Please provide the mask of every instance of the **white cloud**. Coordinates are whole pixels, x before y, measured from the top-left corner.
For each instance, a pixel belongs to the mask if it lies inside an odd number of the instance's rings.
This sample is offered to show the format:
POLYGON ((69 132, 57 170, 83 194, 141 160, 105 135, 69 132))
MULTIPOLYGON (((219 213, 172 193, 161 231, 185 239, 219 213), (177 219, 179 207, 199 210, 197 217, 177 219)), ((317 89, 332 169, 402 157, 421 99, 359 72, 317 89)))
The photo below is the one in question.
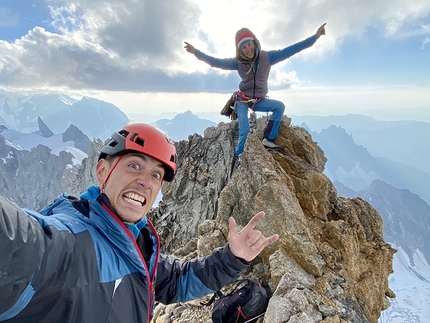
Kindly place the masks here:
POLYGON ((280 70, 276 67, 274 67, 271 71, 271 75, 269 79, 269 85, 270 89, 274 91, 276 90, 292 88, 298 88, 298 87, 301 82, 298 77, 296 71, 292 71, 286 72, 280 70))
MULTIPOLYGON (((47 0, 56 34, 36 26, 20 39, 11 43, 0 41, 0 83, 1 87, 67 88, 78 90, 90 89, 112 91, 175 91, 182 91, 186 84, 192 92, 198 90, 201 85, 195 81, 202 78, 204 73, 209 74, 210 67, 194 58, 183 49, 183 41, 189 41, 209 54, 219 57, 232 57, 234 53, 234 34, 240 28, 246 26, 256 33, 265 49, 276 49, 293 43, 313 34, 321 23, 327 22, 327 35, 318 44, 303 52, 298 59, 305 59, 317 56, 322 57, 337 50, 344 39, 354 37, 365 37, 368 28, 381 25, 387 37, 410 37, 418 35, 429 36, 429 25, 423 23, 430 12, 430 2, 426 0, 392 0, 364 1, 360 0, 340 1, 329 0, 303 1, 219 0, 215 1, 181 0, 169 1, 147 0, 47 0)), ((275 76, 274 83, 281 83, 288 79, 289 71, 278 70, 281 74, 275 76)), ((224 73, 211 70, 212 75, 224 73)))
POLYGON ((424 46, 428 43, 430 42, 430 38, 428 37, 426 37, 423 42, 422 45, 421 49, 424 49, 424 46))

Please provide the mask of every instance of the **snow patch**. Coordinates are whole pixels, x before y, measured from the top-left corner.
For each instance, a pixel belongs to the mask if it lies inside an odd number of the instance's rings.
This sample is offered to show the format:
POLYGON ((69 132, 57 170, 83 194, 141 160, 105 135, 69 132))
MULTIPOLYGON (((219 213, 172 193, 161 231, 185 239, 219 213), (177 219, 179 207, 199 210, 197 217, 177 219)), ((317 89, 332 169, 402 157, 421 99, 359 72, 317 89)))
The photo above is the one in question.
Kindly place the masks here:
POLYGON ((73 164, 77 165, 81 163, 83 159, 87 157, 87 154, 75 147, 73 141, 65 142, 62 141, 62 134, 56 134, 51 137, 47 138, 39 135, 35 133, 22 133, 15 130, 4 130, 0 133, 6 140, 6 144, 18 150, 26 150, 31 151, 31 149, 35 148, 39 145, 42 145, 51 148, 51 153, 55 155, 59 156, 60 152, 63 151, 71 153, 73 156, 73 164))
POLYGON ((396 298, 390 300, 391 305, 386 311, 382 312, 378 322, 381 323, 430 323, 430 266, 421 251, 417 249, 413 255, 414 266, 407 254, 401 247, 392 246, 399 251, 394 255, 393 262, 394 273, 389 278, 389 287, 396 293, 396 298))

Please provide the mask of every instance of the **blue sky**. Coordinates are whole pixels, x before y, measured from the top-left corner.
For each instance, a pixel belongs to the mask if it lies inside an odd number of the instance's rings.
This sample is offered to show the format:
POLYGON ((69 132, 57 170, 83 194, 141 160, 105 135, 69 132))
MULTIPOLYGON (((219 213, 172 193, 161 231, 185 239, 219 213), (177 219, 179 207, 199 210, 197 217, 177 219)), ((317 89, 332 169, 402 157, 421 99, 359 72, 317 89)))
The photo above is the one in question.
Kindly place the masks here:
POLYGON ((410 0, 346 1, 334 0, 304 1, 295 0, 247 1, 227 0, 209 1, 173 0, 169 1, 139 0, 0 0, 0 88, 8 91, 59 92, 74 96, 87 95, 114 103, 128 114, 193 111, 198 112, 220 111, 230 92, 236 91, 239 80, 235 72, 216 71, 183 50, 183 42, 187 41, 207 54, 221 58, 234 56, 234 34, 240 28, 246 26, 256 34, 265 50, 280 49, 312 35, 322 23, 326 23, 327 35, 322 37, 310 48, 273 67, 269 81, 270 97, 280 99, 286 103, 288 114, 334 114, 384 111, 387 117, 393 114, 390 110, 404 108, 417 113, 430 110, 430 2, 426 0, 410 0))

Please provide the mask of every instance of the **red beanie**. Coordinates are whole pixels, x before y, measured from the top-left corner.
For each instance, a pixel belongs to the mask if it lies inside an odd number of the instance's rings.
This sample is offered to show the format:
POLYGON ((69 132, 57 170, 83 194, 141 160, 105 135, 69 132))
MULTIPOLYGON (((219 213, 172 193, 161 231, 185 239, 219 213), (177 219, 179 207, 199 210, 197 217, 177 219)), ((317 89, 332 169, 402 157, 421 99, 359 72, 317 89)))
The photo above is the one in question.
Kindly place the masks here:
POLYGON ((249 31, 245 31, 237 35, 236 40, 236 44, 239 49, 240 47, 240 45, 244 42, 250 40, 254 40, 255 36, 250 32, 249 31))

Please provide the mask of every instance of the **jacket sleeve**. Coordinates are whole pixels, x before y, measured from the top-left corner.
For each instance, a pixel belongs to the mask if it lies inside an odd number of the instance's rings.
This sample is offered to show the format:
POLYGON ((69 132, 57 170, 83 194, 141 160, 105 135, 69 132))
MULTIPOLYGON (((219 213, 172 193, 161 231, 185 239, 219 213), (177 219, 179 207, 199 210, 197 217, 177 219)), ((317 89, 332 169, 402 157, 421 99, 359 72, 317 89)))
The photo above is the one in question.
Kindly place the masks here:
POLYGON ((228 243, 225 247, 215 249, 211 255, 202 258, 198 258, 185 262, 181 262, 172 258, 162 255, 158 267, 155 294, 156 300, 164 304, 183 302, 199 298, 219 290, 226 284, 236 280, 239 276, 241 271, 248 267, 249 263, 234 256, 231 252, 228 243))
MULTIPOLYGON (((68 260, 64 247, 66 242, 57 239, 58 232, 46 228, 42 228, 38 221, 28 215, 14 203, 0 195, 0 321, 10 318, 18 314, 30 301, 39 288, 48 282, 54 284, 51 279, 59 269, 58 265, 68 260)), ((69 249, 72 249, 69 242, 69 249)))
POLYGON ((315 35, 312 36, 300 42, 296 43, 281 50, 275 51, 268 51, 268 55, 271 66, 282 61, 296 54, 305 49, 310 47, 315 43, 317 39, 315 35))
POLYGON ((195 56, 200 60, 208 64, 212 67, 220 68, 226 70, 237 70, 238 68, 238 62, 236 58, 231 58, 221 59, 217 58, 207 55, 199 50, 195 49, 195 56))

